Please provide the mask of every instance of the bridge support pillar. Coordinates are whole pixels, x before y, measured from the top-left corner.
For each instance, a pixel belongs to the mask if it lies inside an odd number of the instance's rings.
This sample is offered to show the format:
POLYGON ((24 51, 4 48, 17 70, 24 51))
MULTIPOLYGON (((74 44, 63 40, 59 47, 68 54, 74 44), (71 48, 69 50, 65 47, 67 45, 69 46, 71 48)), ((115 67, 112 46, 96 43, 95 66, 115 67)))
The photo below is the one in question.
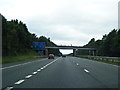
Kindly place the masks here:
POLYGON ((89 57, 90 55, 90 49, 89 51, 89 57))
POLYGON ((76 49, 73 49, 73 56, 76 56, 76 49))
POLYGON ((48 56, 48 49, 45 49, 45 55, 48 56))
POLYGON ((92 51, 93 55, 94 57, 95 55, 95 50, 92 51))
POLYGON ((97 56, 97 50, 89 50, 89 56, 97 56))
POLYGON ((98 54, 98 50, 96 50, 96 57, 98 54))
POLYGON ((98 52, 98 50, 93 50, 93 56, 97 56, 98 52))

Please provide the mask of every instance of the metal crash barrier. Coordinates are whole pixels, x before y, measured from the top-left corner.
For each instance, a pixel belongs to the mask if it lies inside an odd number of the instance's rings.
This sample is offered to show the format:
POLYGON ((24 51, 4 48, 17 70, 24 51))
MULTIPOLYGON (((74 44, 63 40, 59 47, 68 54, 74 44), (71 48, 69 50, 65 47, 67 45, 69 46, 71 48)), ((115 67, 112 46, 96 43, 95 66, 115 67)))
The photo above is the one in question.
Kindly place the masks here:
POLYGON ((106 61, 119 62, 120 62, 120 57, 110 57, 98 56, 78 56, 81 57, 92 59, 102 60, 106 61))

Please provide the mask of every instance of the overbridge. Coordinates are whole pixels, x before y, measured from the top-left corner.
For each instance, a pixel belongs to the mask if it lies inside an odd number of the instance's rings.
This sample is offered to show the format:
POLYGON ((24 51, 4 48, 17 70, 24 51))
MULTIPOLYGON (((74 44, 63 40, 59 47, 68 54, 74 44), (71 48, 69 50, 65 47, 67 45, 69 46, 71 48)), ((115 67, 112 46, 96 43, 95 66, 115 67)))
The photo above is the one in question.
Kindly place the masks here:
POLYGON ((44 48, 49 49, 49 48, 54 49, 77 49, 90 50, 96 50, 96 48, 90 48, 79 46, 47 46, 44 48))
POLYGON ((46 46, 45 48, 46 50, 46 54, 48 51, 48 49, 73 49, 73 56, 77 55, 76 54, 76 50, 80 49, 83 50, 89 50, 89 54, 91 51, 93 56, 97 54, 97 49, 95 48, 86 47, 78 46, 46 46))
POLYGON ((73 56, 77 55, 76 54, 76 50, 80 49, 83 50, 88 50, 90 54, 91 53, 91 51, 93 56, 97 54, 97 50, 98 49, 89 47, 77 46, 57 46, 59 45, 53 46, 47 46, 46 47, 45 42, 33 42, 32 45, 33 50, 38 50, 39 54, 41 51, 43 53, 44 51, 47 56, 49 53, 49 49, 73 49, 73 56))

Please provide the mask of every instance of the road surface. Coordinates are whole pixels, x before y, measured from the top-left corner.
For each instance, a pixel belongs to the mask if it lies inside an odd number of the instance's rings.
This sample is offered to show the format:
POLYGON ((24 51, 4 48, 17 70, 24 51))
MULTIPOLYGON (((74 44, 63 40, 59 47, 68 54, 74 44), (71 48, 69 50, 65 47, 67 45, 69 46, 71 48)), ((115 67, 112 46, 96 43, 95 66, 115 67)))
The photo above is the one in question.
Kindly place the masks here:
POLYGON ((94 61, 89 60, 75 57, 71 57, 67 56, 68 57, 57 57, 54 59, 48 59, 46 58, 33 61, 28 61, 17 63, 3 65, 2 71, 2 76, 3 74, 2 80, 3 78, 2 83, 4 89, 9 88, 7 89, 18 88, 118 88, 118 66, 113 65, 100 62, 94 61))

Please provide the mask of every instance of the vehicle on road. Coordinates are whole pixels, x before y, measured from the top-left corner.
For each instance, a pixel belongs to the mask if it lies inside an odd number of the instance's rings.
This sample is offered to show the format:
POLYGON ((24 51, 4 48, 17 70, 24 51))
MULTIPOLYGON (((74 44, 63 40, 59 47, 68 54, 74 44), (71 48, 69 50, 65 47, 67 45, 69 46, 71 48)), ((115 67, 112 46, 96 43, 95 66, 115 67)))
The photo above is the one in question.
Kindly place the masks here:
POLYGON ((62 57, 66 57, 66 55, 62 55, 62 57))
POLYGON ((54 54, 49 54, 48 57, 48 59, 54 59, 54 54))

